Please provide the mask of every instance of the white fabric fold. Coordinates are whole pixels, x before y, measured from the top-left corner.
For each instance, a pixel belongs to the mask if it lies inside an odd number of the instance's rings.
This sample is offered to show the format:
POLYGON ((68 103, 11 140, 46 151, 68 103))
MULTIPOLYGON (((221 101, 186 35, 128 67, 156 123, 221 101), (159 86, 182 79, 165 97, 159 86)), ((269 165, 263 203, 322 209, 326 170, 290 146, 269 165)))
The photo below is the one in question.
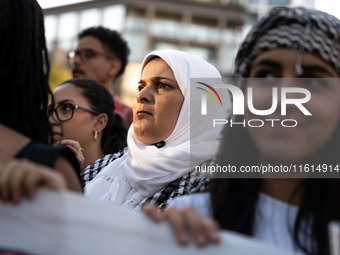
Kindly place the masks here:
POLYGON ((133 124, 129 128, 127 141, 129 150, 120 158, 112 162, 97 175, 85 188, 86 196, 102 200, 106 200, 118 205, 122 205, 133 208, 144 199, 152 196, 168 184, 187 174, 200 164, 216 156, 220 145, 220 141, 223 125, 213 128, 213 119, 223 117, 227 119, 231 112, 231 102, 227 90, 221 91, 220 96, 224 98, 223 107, 214 105, 213 100, 208 100, 208 108, 213 110, 209 112, 205 120, 201 120, 201 97, 202 91, 197 89, 190 89, 190 80, 197 77, 212 86, 223 83, 221 76, 216 68, 203 60, 181 51, 169 50, 155 51, 146 56, 141 66, 140 75, 147 62, 154 56, 159 56, 168 64, 173 71, 178 84, 183 94, 184 100, 176 125, 169 137, 164 140, 166 145, 159 149, 152 145, 145 144, 137 140, 133 131, 133 124), (190 105, 191 97, 193 100, 190 105))
POLYGON ((245 254, 260 255, 289 255, 289 254, 259 242, 253 238, 230 231, 221 231, 221 243, 217 245, 208 245, 203 249, 196 246, 192 240, 187 247, 182 247, 177 243, 170 225, 166 221, 155 225, 143 214, 107 205, 98 201, 92 201, 84 198, 79 194, 68 192, 57 192, 41 188, 33 201, 24 200, 18 205, 14 206, 8 203, 0 203, 0 249, 20 252, 20 254, 51 255, 92 255, 96 254, 105 255, 117 254, 122 255, 147 255, 159 252, 163 255, 225 255, 245 254))

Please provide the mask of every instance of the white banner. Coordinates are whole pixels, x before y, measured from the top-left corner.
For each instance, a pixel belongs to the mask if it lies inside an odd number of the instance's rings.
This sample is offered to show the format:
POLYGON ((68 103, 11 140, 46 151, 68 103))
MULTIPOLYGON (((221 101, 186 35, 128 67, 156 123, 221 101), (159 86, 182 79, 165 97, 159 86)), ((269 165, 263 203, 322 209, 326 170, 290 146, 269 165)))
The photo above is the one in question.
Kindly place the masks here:
POLYGON ((273 254, 278 255, 287 255, 287 253, 265 245, 251 238, 228 231, 222 231, 222 242, 218 245, 209 245, 201 250, 192 243, 186 247, 181 247, 177 244, 172 232, 168 223, 155 224, 143 214, 117 207, 101 202, 87 199, 80 195, 68 192, 56 192, 41 188, 33 202, 24 201, 18 206, 0 202, 0 250, 9 250, 31 254, 42 255, 110 255, 114 254, 125 255, 157 254, 166 255, 182 254, 189 255, 209 254, 220 255, 240 255, 244 254, 261 255, 273 254))

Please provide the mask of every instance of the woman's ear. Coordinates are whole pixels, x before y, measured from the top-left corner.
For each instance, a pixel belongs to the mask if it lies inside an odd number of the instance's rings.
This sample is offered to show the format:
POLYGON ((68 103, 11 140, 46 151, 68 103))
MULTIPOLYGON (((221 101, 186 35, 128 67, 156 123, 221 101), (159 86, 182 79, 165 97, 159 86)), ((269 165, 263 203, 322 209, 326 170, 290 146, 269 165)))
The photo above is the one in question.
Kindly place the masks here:
POLYGON ((108 122, 108 118, 107 114, 103 113, 100 114, 95 117, 94 126, 94 131, 102 132, 105 128, 108 122))

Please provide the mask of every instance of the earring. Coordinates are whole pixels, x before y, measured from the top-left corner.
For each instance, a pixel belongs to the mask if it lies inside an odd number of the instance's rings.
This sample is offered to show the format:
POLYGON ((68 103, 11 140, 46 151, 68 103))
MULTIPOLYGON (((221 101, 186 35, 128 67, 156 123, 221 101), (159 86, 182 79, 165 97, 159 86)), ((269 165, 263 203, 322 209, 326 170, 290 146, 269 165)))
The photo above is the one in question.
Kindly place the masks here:
POLYGON ((97 140, 97 137, 99 132, 100 131, 96 130, 94 135, 94 139, 97 140))

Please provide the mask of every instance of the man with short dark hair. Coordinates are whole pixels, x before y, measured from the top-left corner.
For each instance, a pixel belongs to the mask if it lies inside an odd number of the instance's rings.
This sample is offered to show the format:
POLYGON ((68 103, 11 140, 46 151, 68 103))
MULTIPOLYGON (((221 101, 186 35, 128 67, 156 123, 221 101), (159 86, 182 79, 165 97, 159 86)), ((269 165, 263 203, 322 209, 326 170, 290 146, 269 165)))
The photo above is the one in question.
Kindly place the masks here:
POLYGON ((115 112, 120 114, 124 118, 127 125, 129 126, 132 121, 132 109, 121 102, 120 98, 114 94, 113 86, 112 85, 119 76, 124 73, 128 60, 128 56, 130 52, 126 42, 117 31, 111 30, 100 26, 98 27, 92 27, 84 30, 78 34, 78 44, 75 51, 71 51, 68 55, 69 59, 73 60, 73 67, 72 74, 74 78, 84 77, 99 81, 101 83, 110 91, 113 96, 115 104, 115 112))

